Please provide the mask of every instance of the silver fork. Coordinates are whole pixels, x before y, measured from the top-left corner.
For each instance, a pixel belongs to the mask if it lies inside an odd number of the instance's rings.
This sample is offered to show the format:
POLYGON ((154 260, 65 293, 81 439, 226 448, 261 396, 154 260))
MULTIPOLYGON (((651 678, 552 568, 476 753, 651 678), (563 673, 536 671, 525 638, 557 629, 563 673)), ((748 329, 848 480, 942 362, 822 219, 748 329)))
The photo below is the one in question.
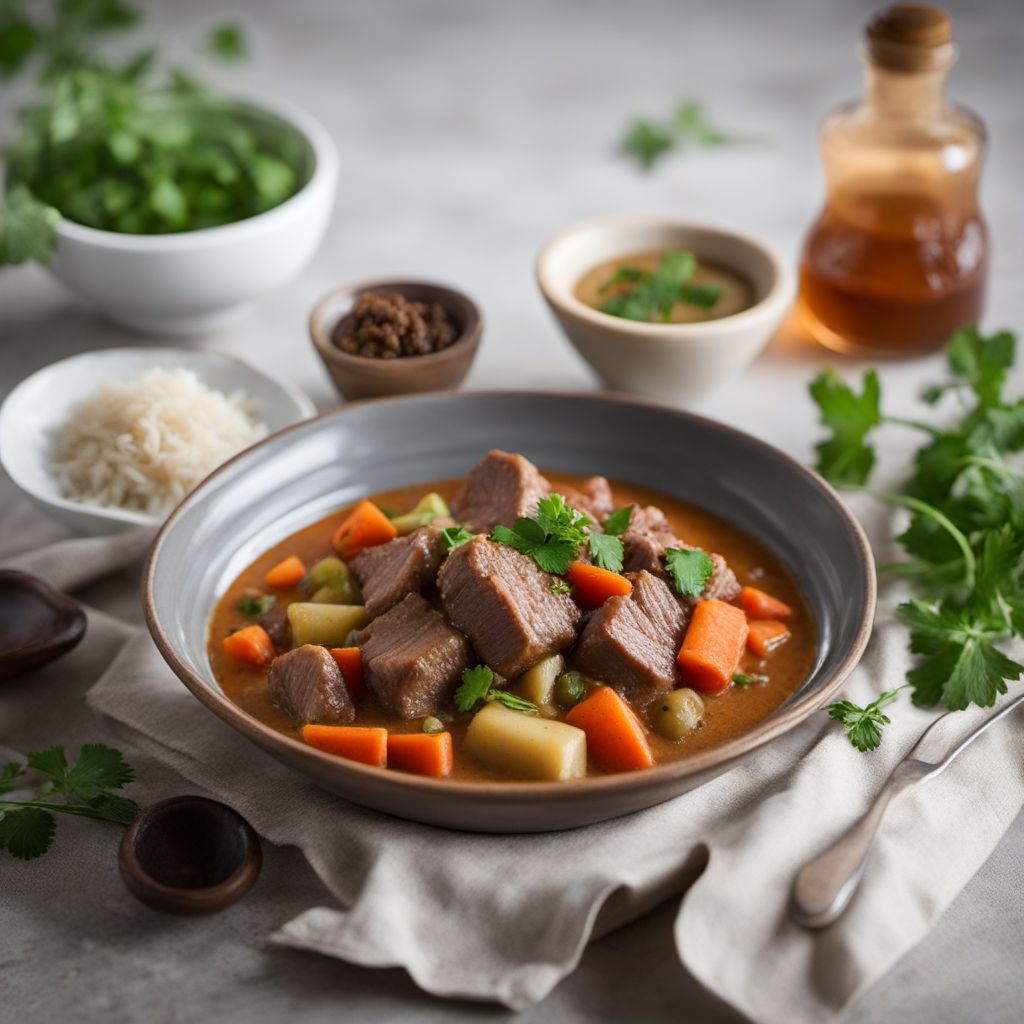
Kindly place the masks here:
POLYGON ((847 908, 860 883, 874 838, 886 810, 892 801, 917 784, 936 777, 970 744, 992 726, 1024 702, 1023 693, 986 718, 960 740, 965 714, 973 721, 980 717, 981 710, 947 712, 930 725, 917 743, 892 772, 866 813, 825 851, 807 863, 795 878, 791 894, 790 914, 798 924, 811 929, 822 928, 836 921, 847 908))

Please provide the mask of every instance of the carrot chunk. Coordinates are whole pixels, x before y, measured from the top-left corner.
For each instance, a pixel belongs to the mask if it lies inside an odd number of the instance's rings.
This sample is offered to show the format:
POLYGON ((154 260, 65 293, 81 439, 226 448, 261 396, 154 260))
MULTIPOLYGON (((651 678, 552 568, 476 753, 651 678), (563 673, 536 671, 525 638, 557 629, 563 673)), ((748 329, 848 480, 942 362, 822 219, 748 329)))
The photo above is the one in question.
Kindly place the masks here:
POLYGON ((603 686, 598 688, 588 697, 569 711, 565 718, 566 723, 580 728, 586 734, 588 755, 601 767, 609 771, 626 771, 651 767, 655 761, 643 726, 627 702, 612 688, 603 686))
POLYGON ((453 764, 452 738, 449 732, 423 733, 392 734, 388 736, 387 747, 388 766, 392 768, 436 778, 444 777, 450 774, 453 764))
POLYGON ((585 609, 596 609, 612 596, 629 594, 633 588, 631 582, 619 574, 594 565, 579 561, 574 561, 569 566, 567 577, 574 589, 574 595, 578 603, 585 609))
POLYGON ((364 681, 361 652, 358 647, 330 648, 330 653, 340 669, 351 700, 355 703, 361 702, 365 695, 366 689, 364 681))
POLYGON ((387 729, 380 727, 336 726, 308 724, 303 726, 303 739, 313 747, 344 758, 379 767, 386 767, 388 762, 387 756, 388 740, 387 729))
POLYGON ((296 587, 306 574, 307 570, 301 559, 294 555, 286 558, 268 571, 265 576, 266 585, 273 588, 284 589, 296 587))
POLYGON ((696 689, 709 694, 718 693, 730 684, 746 645, 748 630, 747 620, 741 609, 717 599, 698 601, 676 660, 687 682, 696 689))
POLYGON ((776 620, 762 619, 749 622, 749 632, 746 643, 748 650, 761 657, 765 657, 789 639, 791 634, 785 623, 776 620))
POLYGON ((268 633, 260 625, 250 625, 225 637, 222 643, 226 653, 236 660, 249 664, 261 669, 266 668, 276 656, 276 650, 268 633))
POLYGON ((749 619, 781 619, 788 618, 792 613, 792 608, 788 605, 767 593, 754 587, 746 586, 741 589, 739 599, 742 607, 749 619))
POLYGON ((333 547, 343 557, 353 557, 365 548, 385 543, 397 536, 398 530, 392 521, 371 501, 362 500, 352 511, 336 530, 332 538, 333 547))

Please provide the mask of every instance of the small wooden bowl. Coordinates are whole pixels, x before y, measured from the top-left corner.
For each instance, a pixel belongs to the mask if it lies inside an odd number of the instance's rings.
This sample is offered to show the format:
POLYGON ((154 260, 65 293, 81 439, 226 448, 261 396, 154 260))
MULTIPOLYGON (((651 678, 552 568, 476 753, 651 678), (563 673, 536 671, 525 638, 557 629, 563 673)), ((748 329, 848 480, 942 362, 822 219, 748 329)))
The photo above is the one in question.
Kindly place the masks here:
POLYGON ((259 838, 248 822, 229 806, 203 797, 187 795, 167 799, 141 810, 125 832, 119 850, 119 868, 126 887, 142 902, 155 909, 184 916, 200 916, 221 911, 243 897, 256 881, 262 867, 262 854, 259 838))
POLYGON ((461 292, 434 283, 415 281, 372 281, 341 287, 327 294, 312 310, 309 327, 313 344, 341 396, 350 400, 454 389, 459 386, 469 371, 480 341, 483 326, 482 315, 474 302, 461 292), (460 332, 457 340, 447 348, 427 355, 385 359, 356 356, 342 351, 334 341, 335 335, 361 296, 367 292, 388 295, 400 294, 408 300, 441 304, 449 314, 460 332))
POLYGON ((0 680, 10 678, 53 660, 70 650, 83 638, 87 624, 86 615, 79 604, 37 577, 13 570, 0 570, 0 680))

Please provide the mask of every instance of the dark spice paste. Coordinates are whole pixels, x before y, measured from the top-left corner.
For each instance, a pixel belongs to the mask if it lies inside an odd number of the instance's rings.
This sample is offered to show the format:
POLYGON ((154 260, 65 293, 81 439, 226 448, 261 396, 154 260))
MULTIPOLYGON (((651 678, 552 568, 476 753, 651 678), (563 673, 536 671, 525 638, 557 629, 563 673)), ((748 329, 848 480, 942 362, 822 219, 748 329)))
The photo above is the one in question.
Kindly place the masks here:
POLYGON ((343 351, 356 356, 386 359, 418 356, 440 351, 454 343, 458 336, 458 331, 446 309, 441 304, 410 301, 398 294, 388 295, 367 292, 359 298, 350 316, 342 321, 335 336, 335 344, 343 351))

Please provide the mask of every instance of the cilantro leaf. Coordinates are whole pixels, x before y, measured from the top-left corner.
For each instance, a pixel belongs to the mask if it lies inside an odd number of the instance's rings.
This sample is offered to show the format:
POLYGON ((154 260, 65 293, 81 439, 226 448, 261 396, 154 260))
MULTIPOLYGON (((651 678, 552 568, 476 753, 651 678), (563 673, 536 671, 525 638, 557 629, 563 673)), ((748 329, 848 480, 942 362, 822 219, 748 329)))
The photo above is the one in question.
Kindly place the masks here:
POLYGON ((441 530, 443 540, 446 546, 447 552, 449 552, 478 536, 462 526, 455 527, 446 527, 441 530))
POLYGON ((713 147, 740 142, 739 138, 726 133, 712 123, 702 105, 695 100, 690 99, 681 102, 671 116, 666 121, 655 121, 648 119, 636 119, 631 122, 621 146, 623 152, 635 159, 644 171, 650 171, 661 158, 674 150, 701 147, 713 147))
POLYGON ((494 674, 492 669, 485 665, 477 665, 477 667, 465 669, 462 674, 462 681, 455 693, 455 704, 459 711, 467 712, 472 710, 480 701, 484 700, 494 681, 494 674))
POLYGON ((721 298, 723 291, 723 286, 715 284, 708 284, 704 285, 689 283, 684 283, 679 290, 679 297, 683 302, 706 309, 712 308, 721 298))
POLYGON ((636 160, 644 171, 650 171, 661 157, 673 149, 675 145, 674 137, 665 128, 645 119, 636 119, 630 125, 621 145, 622 151, 636 160))
POLYGON ((818 454, 817 471, 830 482, 839 485, 861 486, 866 483, 875 462, 875 452, 866 442, 867 435, 882 422, 880 407, 880 386, 877 374, 873 369, 865 373, 862 392, 858 394, 838 377, 834 370, 827 368, 810 384, 810 394, 820 409, 822 422, 832 430, 834 436, 816 446, 818 454))
POLYGON ((24 774, 24 768, 18 763, 12 762, 4 765, 0 770, 0 794, 8 792, 15 788, 15 784, 24 774))
POLYGON ((248 55, 248 47, 243 31, 239 26, 231 24, 224 24, 213 29, 207 41, 207 48, 211 54, 225 61, 237 61, 245 59, 248 55))
POLYGON ((40 201, 23 185, 15 185, 6 195, 6 205, 0 208, 0 265, 16 265, 32 260, 47 263, 51 258, 56 236, 55 228, 60 214, 52 207, 40 201))
POLYGON ((619 537, 606 534, 591 533, 589 537, 589 548, 594 564, 601 568, 620 574, 623 568, 624 550, 623 542, 619 537))
POLYGON ((684 596, 699 597, 714 571, 714 564, 705 552, 699 549, 687 549, 667 548, 665 552, 665 564, 672 577, 673 585, 677 593, 684 596))
POLYGON ((976 327, 965 327, 956 332, 950 342, 947 351, 950 371, 956 376, 964 379, 975 393, 982 406, 994 406, 1000 403, 1008 369, 1014 364, 1016 339, 1010 332, 1004 331, 987 337, 982 335, 976 327))
POLYGON ((544 571, 556 575, 565 574, 571 562, 575 560, 579 552, 579 544, 573 540, 563 539, 551 539, 533 549, 531 553, 538 566, 544 571))
POLYGON ((631 504, 623 507, 613 512, 605 521, 603 525, 604 532, 608 535, 613 536, 620 536, 627 531, 631 522, 632 516, 636 506, 631 504))
POLYGON ((562 495, 553 493, 538 500, 536 518, 520 517, 512 528, 499 525, 492 530, 490 537, 492 541, 510 546, 532 557, 542 570, 557 575, 564 574, 573 560, 578 556, 580 547, 588 538, 589 519, 570 506, 562 495))
POLYGON ((67 773, 67 786, 78 799, 88 802, 98 797, 106 791, 121 788, 133 781, 134 773, 132 769, 125 761, 120 751, 100 744, 87 744, 82 746, 77 761, 67 773))
POLYGON ((598 289, 603 293, 615 289, 614 293, 601 304, 601 311, 617 317, 647 322, 657 320, 669 322, 673 305, 679 300, 707 308, 715 303, 722 292, 718 286, 703 286, 687 284, 697 269, 697 258, 689 251, 671 251, 663 254, 654 270, 649 272, 640 268, 627 266, 619 267, 613 277, 598 289))
POLYGON ((52 814, 38 808, 27 806, 19 809, 0 811, 0 848, 6 848, 11 855, 21 860, 30 860, 42 855, 51 847, 56 828, 56 822, 52 814))
POLYGON ((530 712, 538 710, 538 706, 534 703, 508 691, 501 689, 491 689, 487 697, 488 700, 495 700, 511 710, 530 712))
POLYGON ((238 609, 244 614, 250 617, 258 617, 264 615, 274 606, 276 599, 274 595, 253 595, 249 594, 242 597, 238 604, 238 609))

